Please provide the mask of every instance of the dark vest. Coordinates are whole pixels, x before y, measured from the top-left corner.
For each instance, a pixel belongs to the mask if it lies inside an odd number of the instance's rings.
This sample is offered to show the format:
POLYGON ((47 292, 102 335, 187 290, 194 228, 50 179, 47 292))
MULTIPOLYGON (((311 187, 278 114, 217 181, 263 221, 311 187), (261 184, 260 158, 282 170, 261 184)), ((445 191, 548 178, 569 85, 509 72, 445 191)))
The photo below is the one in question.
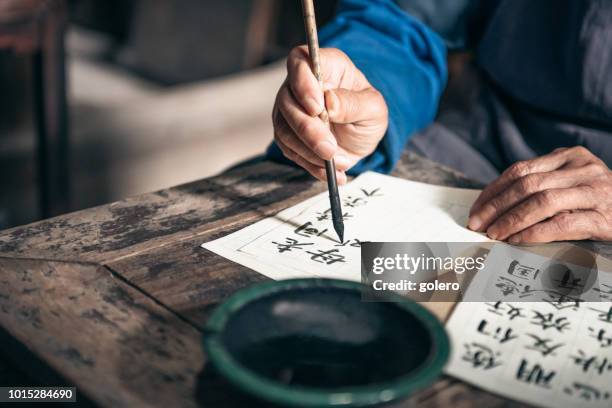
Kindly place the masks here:
POLYGON ((479 48, 479 64, 502 90, 517 100, 547 112, 582 121, 590 121, 606 126, 612 125, 612 0, 506 0, 501 2, 490 21, 479 48))
POLYGON ((584 145, 612 167, 612 0, 502 0, 493 14, 478 48, 478 62, 507 105, 510 116, 504 120, 512 120, 517 131, 504 134, 502 122, 498 138, 505 147, 507 162, 547 153, 558 146, 584 145))

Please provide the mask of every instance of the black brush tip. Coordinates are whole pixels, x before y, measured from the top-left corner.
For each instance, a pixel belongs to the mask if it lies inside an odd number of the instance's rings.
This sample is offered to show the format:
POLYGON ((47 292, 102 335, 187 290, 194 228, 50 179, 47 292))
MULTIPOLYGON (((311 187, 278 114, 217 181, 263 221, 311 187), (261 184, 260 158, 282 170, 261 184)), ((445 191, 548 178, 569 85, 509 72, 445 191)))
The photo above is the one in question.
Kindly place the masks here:
POLYGON ((340 242, 340 243, 344 243, 344 225, 342 219, 337 220, 337 219, 333 221, 334 227, 334 228, 339 238, 340 242))

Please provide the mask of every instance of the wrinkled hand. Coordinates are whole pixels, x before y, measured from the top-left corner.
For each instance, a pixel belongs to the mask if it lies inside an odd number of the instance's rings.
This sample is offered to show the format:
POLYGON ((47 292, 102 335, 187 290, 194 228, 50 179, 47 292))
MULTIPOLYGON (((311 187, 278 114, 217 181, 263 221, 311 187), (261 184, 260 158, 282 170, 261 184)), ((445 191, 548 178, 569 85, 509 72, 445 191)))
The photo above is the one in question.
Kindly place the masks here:
POLYGON ((604 163, 584 147, 559 148, 549 154, 531 160, 518 162, 510 167, 496 180, 486 187, 474 204, 470 212, 469 229, 484 232, 492 239, 507 240, 512 243, 540 243, 563 240, 575 240, 590 239, 607 241, 612 239, 612 172, 604 163))
POLYGON ((324 93, 312 72, 309 63, 307 46, 300 46, 292 50, 287 61, 287 77, 277 95, 272 115, 275 141, 286 157, 302 167, 315 177, 321 180, 326 178, 324 160, 335 159, 338 182, 343 185, 346 181, 346 171, 364 157, 372 153, 386 132, 388 121, 387 106, 381 94, 371 86, 363 74, 342 51, 332 48, 320 49, 320 56, 324 93), (324 109, 324 104, 328 111, 330 122, 329 129, 318 116, 324 109))

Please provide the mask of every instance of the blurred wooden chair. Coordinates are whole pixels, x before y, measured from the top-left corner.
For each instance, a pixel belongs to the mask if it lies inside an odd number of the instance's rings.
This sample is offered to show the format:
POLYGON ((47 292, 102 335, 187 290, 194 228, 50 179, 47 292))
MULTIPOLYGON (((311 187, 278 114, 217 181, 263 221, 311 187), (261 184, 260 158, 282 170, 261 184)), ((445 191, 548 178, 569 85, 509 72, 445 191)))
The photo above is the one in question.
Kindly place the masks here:
POLYGON ((0 49, 11 49, 16 53, 31 55, 32 59, 34 114, 37 139, 37 166, 40 214, 43 219, 69 210, 69 163, 68 114, 66 81, 64 37, 67 21, 67 6, 65 0, 0 0, 0 49))

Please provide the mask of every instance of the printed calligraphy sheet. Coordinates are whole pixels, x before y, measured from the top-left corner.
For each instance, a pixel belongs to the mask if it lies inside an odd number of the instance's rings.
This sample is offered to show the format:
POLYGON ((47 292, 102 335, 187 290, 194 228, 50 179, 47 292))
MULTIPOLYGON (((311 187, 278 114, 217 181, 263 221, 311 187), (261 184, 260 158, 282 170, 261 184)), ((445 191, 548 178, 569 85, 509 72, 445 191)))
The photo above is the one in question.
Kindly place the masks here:
POLYGON ((297 205, 225 237, 202 245, 207 249, 276 280, 303 277, 324 277, 360 281, 360 250, 359 245, 360 241, 467 242, 487 241, 486 237, 465 228, 470 206, 478 195, 478 190, 450 188, 409 181, 375 173, 367 172, 340 189, 345 227, 345 242, 339 242, 331 222, 328 193, 322 193, 297 205))
POLYGON ((490 391, 514 399, 544 407, 612 407, 612 281, 610 274, 597 269, 597 263, 591 268, 560 264, 556 261, 499 243, 489 253, 484 267, 469 286, 464 298, 480 301, 458 303, 447 325, 452 345, 451 359, 446 369, 447 373, 490 391))

